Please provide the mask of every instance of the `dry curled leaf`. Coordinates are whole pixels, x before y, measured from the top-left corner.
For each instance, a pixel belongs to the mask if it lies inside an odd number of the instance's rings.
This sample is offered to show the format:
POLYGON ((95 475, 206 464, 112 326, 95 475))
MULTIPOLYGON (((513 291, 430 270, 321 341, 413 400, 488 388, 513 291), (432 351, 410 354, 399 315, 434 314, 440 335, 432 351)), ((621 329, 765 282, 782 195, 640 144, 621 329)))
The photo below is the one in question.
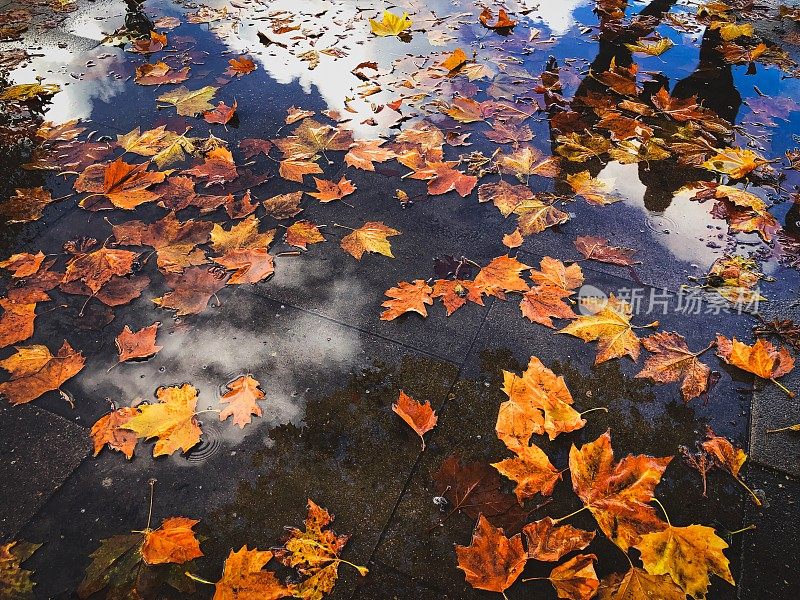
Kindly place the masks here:
POLYGON ((595 536, 595 532, 582 530, 569 525, 558 525, 550 516, 528 524, 524 527, 523 532, 526 536, 528 553, 529 558, 541 561, 556 562, 569 553, 586 548, 595 536))
POLYGON ((586 259, 612 264, 624 266, 631 266, 640 262, 633 259, 633 255, 637 250, 621 247, 611 246, 608 240, 603 238, 588 236, 580 236, 575 241, 575 247, 586 259))
POLYGON ((126 423, 140 411, 133 407, 122 407, 108 413, 96 421, 93 425, 90 432, 94 445, 94 457, 107 445, 111 449, 121 452, 130 460, 133 456, 138 439, 135 432, 122 428, 126 423))
POLYGON ((597 557, 592 554, 579 554, 553 569, 548 578, 555 589, 559 598, 570 600, 589 600, 595 596, 599 587, 599 582, 593 565, 597 557))
POLYGON ((794 366, 794 359, 785 347, 778 349, 769 341, 759 338, 751 347, 735 339, 730 339, 718 334, 717 339, 717 353, 725 362, 765 379, 773 380, 790 372, 794 366))

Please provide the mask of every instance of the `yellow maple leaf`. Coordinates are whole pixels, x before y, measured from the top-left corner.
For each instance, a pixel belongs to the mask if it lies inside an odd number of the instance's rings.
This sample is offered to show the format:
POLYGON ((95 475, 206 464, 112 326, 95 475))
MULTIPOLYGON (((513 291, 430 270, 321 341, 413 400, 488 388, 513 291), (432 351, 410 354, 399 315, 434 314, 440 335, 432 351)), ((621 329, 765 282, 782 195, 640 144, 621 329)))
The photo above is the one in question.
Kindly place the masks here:
POLYGON ((394 259, 391 249, 390 243, 387 238, 393 236, 400 235, 400 232, 387 226, 381 222, 367 222, 361 227, 354 230, 342 239, 341 243, 341 247, 359 261, 365 252, 370 252, 380 254, 394 259))
POLYGON ((184 453, 200 442, 201 430, 195 416, 197 401, 197 389, 188 383, 181 386, 161 387, 155 392, 160 402, 153 404, 139 405, 139 414, 130 419, 122 428, 136 432, 138 438, 158 438, 152 456, 170 455, 180 448, 184 453))
POLYGON ((412 21, 405 12, 400 16, 394 14, 387 10, 384 11, 382 21, 378 21, 374 19, 370 19, 370 26, 373 33, 378 36, 397 36, 412 26, 412 21))

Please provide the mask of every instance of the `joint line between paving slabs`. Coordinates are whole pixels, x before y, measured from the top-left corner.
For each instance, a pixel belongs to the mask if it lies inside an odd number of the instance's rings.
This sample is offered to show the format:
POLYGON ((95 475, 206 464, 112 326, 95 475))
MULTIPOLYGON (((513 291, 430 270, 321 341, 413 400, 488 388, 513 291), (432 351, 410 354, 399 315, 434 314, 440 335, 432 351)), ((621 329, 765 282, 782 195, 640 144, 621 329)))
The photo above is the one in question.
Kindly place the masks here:
MULTIPOLYGON (((415 459, 412 467, 397 498, 376 542, 374 547, 367 560, 366 564, 370 564, 384 538, 386 532, 395 514, 400 502, 407 490, 413 477, 416 473, 420 461, 423 455, 423 451, 419 451, 415 459)), ((458 363, 458 370, 452 384, 448 388, 447 393, 439 411, 440 416, 446 410, 452 391, 461 379, 467 359, 471 354, 486 321, 490 313, 494 306, 494 299, 486 311, 465 355, 463 360, 458 363)), ((355 590, 350 598, 353 598, 356 592, 355 590)))

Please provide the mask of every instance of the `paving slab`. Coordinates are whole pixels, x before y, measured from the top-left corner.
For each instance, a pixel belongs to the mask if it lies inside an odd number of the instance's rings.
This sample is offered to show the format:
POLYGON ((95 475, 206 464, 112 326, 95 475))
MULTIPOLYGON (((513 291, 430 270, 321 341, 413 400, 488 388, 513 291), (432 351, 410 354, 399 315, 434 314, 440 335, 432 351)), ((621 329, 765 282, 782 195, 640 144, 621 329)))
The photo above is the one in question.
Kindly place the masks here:
MULTIPOLYGON (((750 436, 751 459, 760 464, 796 476, 800 476, 800 435, 793 431, 786 431, 771 433, 767 431, 785 427, 800 423, 800 404, 771 382, 758 381, 753 394, 750 436)), ((791 319, 796 323, 800 322, 800 304, 783 302, 770 304, 761 310, 761 317, 768 321, 775 319, 791 319)), ((781 383, 794 392, 800 393, 800 372, 796 369, 780 379, 781 383)), ((786 345, 785 341, 778 337, 773 336, 770 341, 779 345, 786 345)), ((790 351, 796 354, 796 349, 789 347, 790 351)))
POLYGON ((5 403, 0 407, 0 478, 3 482, 3 493, 0 497, 0 538, 7 540, 15 537, 19 530, 58 489, 89 453, 90 446, 85 429, 38 407, 31 405, 10 406, 5 403), (58 460, 54 461, 52 456, 57 456, 58 460))
MULTIPOLYGON (((586 416, 588 423, 582 431, 557 437, 552 443, 537 435, 535 442, 543 448, 557 468, 566 468, 570 444, 589 442, 610 428, 617 460, 628 453, 645 453, 657 456, 677 455, 679 445, 692 446, 704 437, 704 422, 741 445, 747 441, 749 384, 731 373, 710 353, 703 357, 722 377, 706 399, 684 404, 675 385, 655 386, 633 377, 641 367, 626 358, 590 368, 595 352, 594 345, 522 321, 515 302, 495 302, 481 330, 459 380, 407 488, 389 524, 374 559, 410 576, 416 583, 448 591, 460 598, 482 598, 481 593, 469 588, 457 566, 452 544, 469 544, 475 519, 456 513, 438 527, 448 508, 438 508, 434 501, 439 492, 432 478, 444 460, 454 452, 468 461, 496 462, 509 455, 493 430, 498 408, 505 397, 501 390, 503 369, 520 373, 534 354, 556 373, 563 375, 580 411, 607 406, 609 413, 595 412, 586 416)), ((736 483, 720 472, 709 475, 707 498, 702 497, 701 477, 676 456, 656 491, 675 524, 701 523, 715 527, 721 534, 741 528, 744 506, 751 501, 736 483)), ((739 326, 726 320, 674 314, 674 303, 666 315, 660 315, 662 330, 676 330, 686 335, 690 348, 703 347, 718 332, 735 335, 739 326)), ((526 503, 527 520, 563 516, 580 506, 569 488, 569 476, 565 474, 551 501, 538 497, 526 503)), ((627 562, 612 544, 599 535, 588 550, 599 555, 598 574, 625 570, 627 562)), ((505 592, 509 598, 556 597, 546 582, 517 584, 505 592)), ((627 282, 600 272, 589 272, 586 281, 604 290, 627 282)), ((736 598, 735 589, 717 579, 708 598, 736 598)), ((552 565, 530 562, 524 577, 547 576, 552 565)), ((596 526, 586 512, 569 520, 572 525, 592 529, 596 526)), ((734 539, 730 555, 736 574, 740 569, 737 557, 739 540, 734 539)))
MULTIPOLYGON (((419 438, 390 410, 401 389, 440 408, 457 376, 457 366, 310 314, 240 290, 226 302, 224 311, 211 310, 195 327, 164 331, 158 342, 165 347, 150 361, 118 366, 108 374, 100 363, 79 381, 77 394, 93 401, 83 420, 89 422, 105 396, 124 404, 137 397, 152 400, 156 386, 191 382, 199 391, 198 410, 214 409, 227 381, 249 372, 262 383, 264 416, 242 430, 229 421, 220 423, 215 412, 198 415, 204 433, 200 444, 186 455, 152 459, 152 443, 141 443, 133 460, 104 449, 98 457, 86 461, 20 534, 27 540, 48 542, 31 560, 43 598, 67 594, 78 584, 89 557, 102 538, 143 528, 147 521, 149 479, 156 478, 154 520, 176 515, 199 518, 205 556, 191 569, 203 578, 217 580, 227 551, 246 545, 263 549, 280 545, 284 525, 302 525, 308 497, 336 514, 335 531, 354 534, 343 556, 359 565, 367 562, 420 450, 419 438), (60 569, 45 568, 57 561, 60 569)), ((349 598, 359 575, 343 567, 332 598, 349 598)))

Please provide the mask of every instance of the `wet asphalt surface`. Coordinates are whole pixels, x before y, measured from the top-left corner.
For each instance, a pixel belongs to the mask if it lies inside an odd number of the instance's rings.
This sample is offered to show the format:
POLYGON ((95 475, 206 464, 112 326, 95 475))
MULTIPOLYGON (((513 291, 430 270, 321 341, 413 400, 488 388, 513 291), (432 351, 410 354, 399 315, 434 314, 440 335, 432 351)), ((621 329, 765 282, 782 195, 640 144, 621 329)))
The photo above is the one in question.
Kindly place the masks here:
MULTIPOLYGON (((25 566, 34 570, 38 598, 70 598, 99 540, 145 526, 150 479, 156 479, 155 522, 173 514, 198 518, 204 557, 195 561, 192 572, 213 582, 230 548, 278 546, 284 526, 303 522, 307 497, 336 514, 335 530, 353 535, 343 557, 371 568, 365 579, 343 566, 331 598, 489 598, 468 586, 456 566, 453 544, 468 544, 475 520, 457 513, 440 528, 433 473, 454 452, 467 460, 497 461, 506 452, 494 433, 503 369, 521 373, 532 354, 565 379, 580 411, 602 406, 609 411, 592 413, 584 430, 542 445, 557 468, 565 468, 571 443, 586 443, 610 428, 617 458, 633 452, 666 457, 703 439, 706 424, 752 454, 743 476, 767 501, 758 509, 736 482, 720 471, 710 473, 704 499, 700 477, 676 457, 656 491, 674 523, 711 525, 732 545, 728 551, 736 589, 715 578, 708 599, 800 598, 797 436, 766 437, 765 430, 798 417, 798 407, 774 389, 708 355, 708 363, 721 377, 706 398, 684 405, 676 385, 653 385, 633 377, 641 368, 627 358, 592 367, 596 347, 521 320, 516 302, 489 299, 484 307, 469 305, 448 318, 438 302, 424 320, 412 314, 388 323, 379 320, 384 291, 402 281, 433 277, 435 257, 464 255, 481 264, 507 252, 500 239, 514 229, 493 206, 453 194, 425 199, 425 182, 402 180, 388 169, 373 174, 346 168, 336 159, 320 177, 337 180, 345 173, 359 189, 344 206, 304 202, 303 219, 356 227, 366 220, 382 221, 403 233, 393 240, 394 260, 371 254, 357 262, 336 247, 345 230, 327 226, 326 243, 314 246, 301 257, 276 257, 276 274, 266 283, 222 290, 201 315, 176 321, 150 301, 165 291, 157 282, 131 304, 115 309, 112 321, 102 309, 78 316, 83 299, 60 294, 28 343, 52 344, 66 338, 87 357, 87 368, 63 386, 75 407, 53 392, 26 406, 0 409, 0 505, 2 538, 45 542, 25 566), (188 453, 153 460, 149 443, 141 444, 133 461, 108 451, 90 457, 89 427, 115 402, 151 397, 156 387, 191 382, 200 392, 199 409, 214 407, 226 382, 248 371, 261 381, 267 396, 264 417, 242 431, 202 414, 203 441, 188 453), (161 351, 152 359, 108 369, 116 362, 114 338, 125 323, 136 329, 162 320, 161 351), (441 416, 421 453, 418 438, 390 410, 400 390, 431 402, 441 416), (400 184, 417 201, 405 208, 392 197, 400 184), (757 528, 728 538, 725 534, 752 524, 757 528)), ((515 256, 533 267, 546 255, 566 261, 578 258, 571 241, 578 235, 600 235, 638 251, 636 272, 600 263, 583 264, 586 283, 604 290, 666 291, 663 313, 638 317, 641 325, 658 317, 663 331, 680 331, 692 348, 705 346, 716 333, 751 340, 752 316, 731 314, 679 313, 679 287, 706 272, 725 246, 710 244, 725 232, 697 207, 662 198, 684 175, 631 165, 615 175, 629 193, 625 201, 606 208, 572 202, 570 223, 527 238, 515 256)), ((62 25, 21 42, 44 55, 27 68, 67 84, 47 119, 86 119, 100 135, 116 136, 137 126, 178 128, 192 120, 153 110, 155 90, 133 84, 134 61, 119 48, 98 45, 95 30, 113 31, 124 19, 124 3, 100 0, 82 5, 62 25)), ((277 136, 290 105, 318 111, 329 107, 323 83, 279 82, 265 68, 225 85, 225 97, 239 100, 239 124, 222 132, 232 148, 243 138, 277 136)), ((40 221, 2 227, 0 255, 29 251, 57 252, 64 241, 84 236, 105 239, 119 215, 84 211, 69 200, 49 206, 40 221)), ((240 49, 210 34, 205 26, 183 24, 171 34, 192 38, 203 59, 193 70, 192 87, 209 84, 240 49)), ((764 290, 771 301, 764 314, 786 318, 795 315, 800 272, 771 264, 777 279, 764 290)), ((529 60, 540 69, 549 54, 592 60, 597 44, 569 32, 560 44, 538 50, 529 60)), ((531 519, 568 514, 579 506, 567 483, 560 483, 550 503, 529 502, 531 519)), ((598 576, 627 569, 627 560, 599 535, 588 549, 599 556, 598 576)), ((25 185, 46 185, 56 198, 71 193, 71 178, 23 173, 25 185)), ((547 582, 514 585, 508 598, 556 598, 547 582)), ((300 188, 276 176, 251 191, 260 199, 300 188)), ((761 90, 790 94, 798 89, 769 72, 756 75, 761 90)), ((675 78, 686 77, 695 48, 674 48, 675 78)), ((794 143, 786 132, 800 130, 800 112, 783 123, 771 150, 794 143)), ((161 209, 141 207, 135 218, 150 221, 164 215, 161 209)), ((736 88, 747 98, 754 83, 737 71, 736 88)), ((547 576, 548 567, 530 562, 524 577, 547 576)), ((152 3, 154 14, 180 14, 173 5, 152 3)), ((532 128, 547 147, 547 123, 534 121, 532 128)), ((574 19, 591 19, 590 8, 576 4, 574 19)), ((582 513, 571 524, 594 529, 591 517, 582 513)), ((798 389, 800 376, 791 373, 783 383, 798 389)), ((790 206, 777 206, 775 215, 782 219, 790 206)), ((163 597, 188 597, 166 589, 163 597)), ((207 587, 191 597, 211 597, 207 587)), ((483 149, 478 138, 469 150, 483 149)))

